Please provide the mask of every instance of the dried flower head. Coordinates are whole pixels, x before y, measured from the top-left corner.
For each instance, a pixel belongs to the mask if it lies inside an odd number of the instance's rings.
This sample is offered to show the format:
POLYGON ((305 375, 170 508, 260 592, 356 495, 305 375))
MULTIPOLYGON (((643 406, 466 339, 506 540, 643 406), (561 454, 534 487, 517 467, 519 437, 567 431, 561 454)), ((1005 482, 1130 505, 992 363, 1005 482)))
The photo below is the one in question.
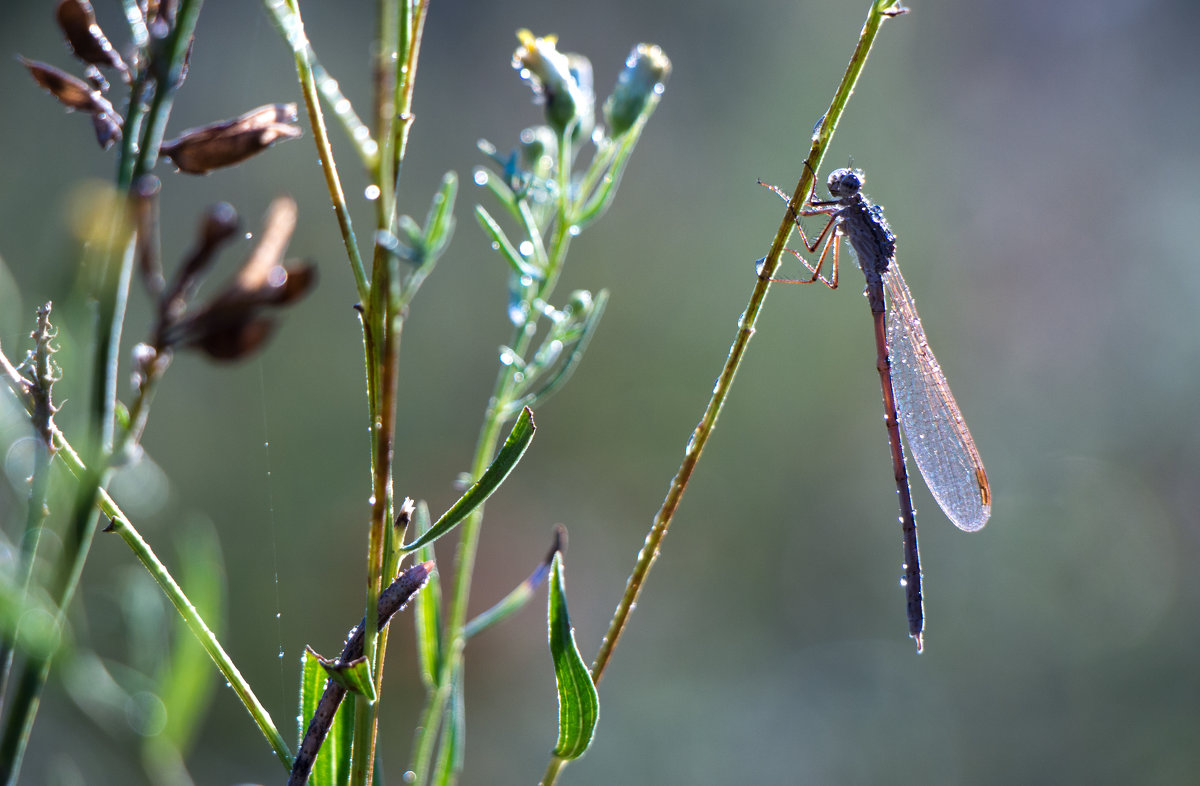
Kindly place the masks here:
POLYGON ((180 171, 192 174, 206 174, 215 169, 235 165, 270 147, 278 140, 297 138, 302 134, 296 123, 297 107, 295 103, 266 105, 250 111, 233 119, 186 131, 178 137, 161 145, 159 153, 170 158, 180 171))

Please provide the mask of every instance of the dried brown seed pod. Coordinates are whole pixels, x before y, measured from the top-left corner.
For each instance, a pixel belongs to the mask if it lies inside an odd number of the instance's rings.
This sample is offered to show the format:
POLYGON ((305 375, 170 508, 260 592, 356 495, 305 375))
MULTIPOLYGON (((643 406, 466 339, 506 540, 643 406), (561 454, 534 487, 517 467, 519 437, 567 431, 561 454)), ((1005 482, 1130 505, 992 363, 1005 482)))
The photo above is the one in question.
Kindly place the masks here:
POLYGON ((117 116, 112 106, 101 94, 84 81, 51 65, 19 56, 20 61, 28 69, 37 83, 52 94, 61 103, 70 109, 91 113, 104 112, 117 116))
POLYGON ((97 23, 92 6, 88 0, 60 0, 56 10, 56 17, 60 28, 75 55, 83 62, 102 67, 115 68, 123 73, 127 71, 126 66, 119 54, 109 41, 97 23))
POLYGON ((266 149, 279 140, 299 137, 302 131, 295 124, 298 111, 295 103, 262 106, 233 119, 186 131, 178 137, 161 145, 160 154, 169 157, 181 172, 193 174, 206 174, 212 170, 237 164, 266 149))
POLYGON ((289 197, 280 197, 271 203, 259 242, 232 281, 202 308, 162 327, 158 344, 164 348, 179 345, 195 346, 215 359, 232 360, 247 356, 263 344, 274 328, 275 321, 261 312, 268 308, 283 306, 299 299, 309 292, 316 283, 316 265, 295 262, 285 263, 281 261, 296 223, 296 204, 289 197))

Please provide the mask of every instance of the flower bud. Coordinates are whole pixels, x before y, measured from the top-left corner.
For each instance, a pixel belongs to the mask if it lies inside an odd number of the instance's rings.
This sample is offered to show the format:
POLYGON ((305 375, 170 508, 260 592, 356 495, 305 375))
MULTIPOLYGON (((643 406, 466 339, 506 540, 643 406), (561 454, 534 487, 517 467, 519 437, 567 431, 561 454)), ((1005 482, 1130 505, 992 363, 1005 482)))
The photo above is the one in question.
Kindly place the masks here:
POLYGON ((521 78, 529 82, 538 99, 545 107, 547 123, 560 135, 573 128, 573 136, 590 134, 594 119, 594 95, 590 62, 583 56, 558 52, 556 36, 536 37, 528 30, 522 28, 517 34, 522 44, 513 55, 513 67, 519 71, 521 78))
POLYGON ((186 131, 178 137, 161 145, 160 154, 169 157, 181 172, 193 174, 206 174, 215 169, 237 164, 266 149, 279 140, 299 137, 302 131, 295 125, 297 108, 294 103, 265 105, 233 119, 186 131))
POLYGON ((604 112, 612 137, 618 137, 626 133, 658 98, 663 91, 665 81, 671 71, 671 63, 661 48, 656 45, 639 44, 632 51, 626 61, 625 68, 619 76, 614 90, 605 103, 604 112))

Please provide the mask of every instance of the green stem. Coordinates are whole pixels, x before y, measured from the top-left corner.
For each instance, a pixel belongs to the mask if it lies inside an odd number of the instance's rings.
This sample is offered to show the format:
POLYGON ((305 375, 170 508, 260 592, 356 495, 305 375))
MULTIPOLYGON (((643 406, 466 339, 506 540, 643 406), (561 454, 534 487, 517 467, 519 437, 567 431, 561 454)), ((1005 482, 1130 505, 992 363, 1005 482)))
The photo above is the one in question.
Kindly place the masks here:
MULTIPOLYGON (((838 88, 817 132, 813 136, 805 166, 794 195, 784 215, 741 320, 734 341, 702 418, 689 439, 683 461, 653 522, 591 670, 594 683, 600 681, 635 605, 646 578, 658 555, 660 547, 705 445, 710 437, 746 349, 755 331, 755 324, 787 240, 792 230, 795 211, 811 191, 813 179, 865 63, 880 26, 885 18, 902 13, 897 0, 876 0, 861 31, 858 43, 838 88)), ((551 762, 542 785, 551 786, 566 763, 556 760, 551 762)))
POLYGON ((111 529, 122 537, 175 607, 197 640, 203 647, 246 708, 284 767, 290 771, 293 758, 290 749, 275 725, 268 711, 262 704, 198 611, 152 549, 106 493, 102 493, 99 506, 111 520, 111 529))
POLYGON ((360 303, 367 303, 370 289, 350 216, 348 207, 333 153, 320 103, 311 57, 311 48, 308 43, 297 0, 264 0, 268 11, 279 20, 274 10, 275 3, 286 2, 288 11, 292 14, 289 25, 284 28, 293 52, 299 82, 322 171, 339 226, 345 251, 351 266, 360 303))
MULTIPOLYGON (((419 785, 428 781, 445 708, 451 696, 454 680, 461 678, 468 604, 484 511, 482 505, 462 522, 447 630, 447 655, 437 676, 436 689, 428 696, 415 742, 412 769, 419 785)), ((557 215, 546 260, 545 274, 538 287, 536 299, 546 300, 550 297, 566 257, 572 235, 575 206, 568 189, 571 161, 570 128, 559 137, 558 173, 563 186, 559 190, 557 215)), ((483 474, 496 452, 510 405, 515 399, 516 385, 511 368, 502 365, 486 409, 471 468, 471 477, 476 480, 483 474)), ((518 357, 526 357, 535 334, 520 325, 515 328, 509 344, 518 357)))

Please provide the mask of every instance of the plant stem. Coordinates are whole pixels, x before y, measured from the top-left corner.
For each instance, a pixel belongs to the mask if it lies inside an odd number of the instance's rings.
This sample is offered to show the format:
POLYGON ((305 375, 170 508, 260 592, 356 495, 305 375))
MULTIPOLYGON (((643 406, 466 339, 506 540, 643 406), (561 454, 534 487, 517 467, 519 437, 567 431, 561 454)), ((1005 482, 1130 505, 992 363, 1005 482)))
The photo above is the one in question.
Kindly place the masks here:
MULTIPOLYGON (((183 66, 203 0, 181 0, 165 50, 167 59, 157 77, 154 95, 143 119, 140 98, 146 75, 141 75, 131 97, 129 112, 133 122, 126 124, 126 135, 141 133, 140 149, 129 139, 123 142, 117 172, 117 190, 122 202, 112 213, 108 241, 100 251, 96 333, 89 397, 85 471, 79 475, 70 524, 57 562, 51 596, 56 606, 56 622, 64 626, 66 612, 76 589, 97 526, 96 502, 108 480, 113 440, 120 344, 134 260, 133 234, 127 220, 128 191, 133 181, 154 166, 183 66)), ((0 781, 7 783, 16 779, 54 653, 29 659, 23 668, 18 690, 0 740, 0 781)))
POLYGON ((319 99, 311 58, 311 51, 300 14, 297 0, 265 0, 267 11, 280 20, 273 9, 277 3, 286 3, 286 7, 292 15, 290 25, 285 26, 281 23, 293 52, 299 82, 322 171, 343 239, 343 245, 350 263, 360 303, 366 303, 369 297, 369 286, 345 196, 333 153, 319 99))
MULTIPOLYGON (((455 680, 461 678, 468 604, 484 510, 483 505, 462 522, 449 616, 446 629, 446 657, 437 676, 436 688, 428 696, 414 745, 412 769, 419 784, 427 783, 445 708, 455 680)), ((544 275, 534 296, 536 300, 547 300, 551 295, 566 256, 572 235, 575 207, 569 189, 572 156, 571 129, 567 129, 559 138, 558 175, 561 185, 558 195, 558 208, 547 255, 544 275)), ((484 415, 470 472, 472 480, 481 477, 495 454, 506 418, 504 413, 511 410, 516 386, 511 367, 501 366, 484 415)), ((509 345, 518 357, 526 357, 535 335, 523 324, 515 327, 509 345)))
MULTIPOLYGON (((635 605, 650 570, 658 556, 661 543, 679 506, 688 483, 730 390, 734 377, 755 330, 755 324, 787 240, 792 231, 794 215, 812 188, 813 179, 863 67, 882 22, 886 18, 903 12, 896 0, 875 0, 861 31, 858 43, 836 92, 818 130, 813 136, 803 172, 764 262, 725 363, 701 420, 688 441, 683 461, 654 520, 592 667, 591 671, 594 683, 600 681, 635 605)), ((549 765, 542 786, 551 786, 566 762, 555 758, 549 765)))

